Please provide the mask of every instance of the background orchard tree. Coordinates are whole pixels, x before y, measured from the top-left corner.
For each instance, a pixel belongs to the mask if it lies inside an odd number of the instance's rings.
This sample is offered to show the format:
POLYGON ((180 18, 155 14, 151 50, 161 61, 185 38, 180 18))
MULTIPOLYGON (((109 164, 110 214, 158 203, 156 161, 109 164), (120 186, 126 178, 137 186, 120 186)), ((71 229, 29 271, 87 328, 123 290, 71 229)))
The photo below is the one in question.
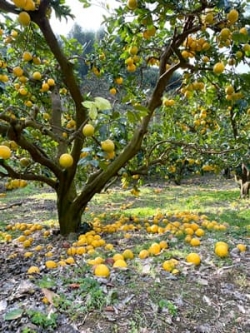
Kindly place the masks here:
MULTIPOLYGON (((122 0, 112 15, 107 18, 106 34, 96 51, 85 60, 94 75, 109 81, 110 102, 99 97, 90 95, 79 75, 79 66, 84 48, 75 41, 65 38, 59 43, 50 26, 50 16, 52 9, 59 18, 70 17, 70 8, 64 5, 62 1, 43 0, 39 1, 19 0, 7 1, 1 0, 0 9, 5 18, 1 31, 1 82, 2 94, 0 118, 0 130, 1 140, 0 155, 1 177, 46 183, 54 189, 57 195, 58 218, 61 234, 66 235, 79 229, 82 215, 88 203, 95 194, 101 191, 114 176, 127 175, 125 168, 132 170, 151 163, 156 165, 170 160, 169 155, 176 161, 175 150, 170 150, 169 145, 173 140, 178 155, 186 144, 186 151, 196 150, 202 152, 205 148, 218 149, 221 136, 228 138, 229 131, 227 124, 239 116, 240 112, 247 113, 247 100, 242 89, 244 85, 235 73, 236 65, 247 60, 250 53, 249 38, 243 15, 245 3, 213 1, 172 1, 158 2, 129 0, 127 4, 122 0), (145 73, 149 73, 149 65, 157 71, 154 88, 145 89, 145 73), (149 160, 156 152, 161 154, 152 161, 149 160), (176 76, 176 82, 170 81, 177 72, 182 73, 176 76), (16 15, 17 20, 10 17, 10 13, 16 15), (222 93, 223 104, 218 102, 222 93), (244 106, 238 107, 239 100, 244 106), (213 141, 216 136, 219 142, 213 141)), ((248 135, 241 124, 227 142, 229 149, 237 149, 248 135)), ((176 165, 170 165, 172 173, 176 165)))

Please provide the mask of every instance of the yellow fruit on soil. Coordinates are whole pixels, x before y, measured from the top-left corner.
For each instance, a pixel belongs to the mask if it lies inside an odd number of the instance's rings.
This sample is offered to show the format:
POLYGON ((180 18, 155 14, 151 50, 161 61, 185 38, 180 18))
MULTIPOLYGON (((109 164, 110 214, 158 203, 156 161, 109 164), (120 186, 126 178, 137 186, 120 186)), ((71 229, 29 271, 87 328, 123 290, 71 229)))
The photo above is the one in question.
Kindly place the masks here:
POLYGON ((233 9, 227 14, 227 18, 230 23, 233 24, 238 20, 239 16, 239 14, 237 10, 233 9))
POLYGON ((226 242, 222 241, 218 241, 217 243, 216 241, 215 247, 216 249, 216 247, 221 245, 226 246, 229 250, 229 246, 226 242))
POLYGON ((222 258, 227 257, 229 255, 229 251, 228 246, 227 244, 220 244, 216 246, 214 251, 216 255, 222 258))
POLYGON ((28 269, 27 273, 30 274, 36 274, 40 273, 40 269, 36 266, 32 266, 28 269))
POLYGON ((26 239, 23 243, 23 247, 26 248, 30 247, 31 245, 31 241, 27 239, 27 241, 26 239))
POLYGON ((161 248, 159 244, 158 243, 154 243, 150 246, 149 250, 148 250, 151 255, 157 255, 161 252, 161 248))
POLYGON ((60 163, 61 167, 66 168, 70 168, 73 164, 74 161, 72 156, 70 154, 66 153, 64 154, 62 154, 59 159, 59 165, 60 163))
POLYGON ((75 264, 75 261, 73 257, 69 257, 65 259, 66 264, 75 264))
POLYGON ((109 277, 110 273, 110 271, 107 265, 103 264, 99 264, 95 267, 94 272, 94 274, 99 277, 109 277))
POLYGON ((0 145, 0 159, 9 159, 11 155, 11 151, 10 148, 4 145, 0 145))
POLYGON ((199 228, 195 231, 195 235, 199 237, 200 237, 204 236, 205 232, 203 229, 199 228))
POLYGON ((116 261, 115 261, 113 265, 114 268, 126 268, 127 266, 127 264, 125 260, 121 259, 120 259, 116 261))
POLYGON ((221 74, 225 69, 225 67, 223 63, 219 62, 215 64, 213 68, 213 72, 216 74, 221 74))
POLYGON ((120 260, 124 260, 124 258, 122 254, 118 253, 117 253, 113 255, 113 260, 115 261, 120 260))
POLYGON ((165 261, 164 261, 162 265, 163 269, 169 272, 171 272, 174 268, 174 267, 173 263, 169 260, 165 261))
POLYGON ((93 125, 89 124, 87 124, 83 127, 82 131, 83 135, 87 137, 92 137, 94 134, 95 129, 93 125))
POLYGON ((189 253, 186 257, 186 261, 189 263, 191 263, 197 266, 198 265, 200 264, 201 260, 200 256, 198 255, 200 254, 194 253, 189 253))
POLYGON ((46 268, 51 269, 57 268, 58 265, 57 264, 55 261, 49 260, 50 261, 46 261, 45 264, 46 268))
POLYGON ((162 249, 167 249, 168 247, 168 243, 166 241, 162 240, 162 242, 161 240, 159 244, 161 248, 162 249))
POLYGON ((101 142, 101 148, 106 152, 111 152, 115 150, 115 146, 112 140, 108 139, 106 140, 101 142))
POLYGON ((245 244, 237 244, 237 248, 238 248, 240 252, 245 252, 247 248, 245 244))
POLYGON ((193 246, 200 246, 200 240, 197 238, 192 238, 190 242, 190 245, 193 246))
POLYGON ((24 11, 20 13, 18 17, 18 20, 20 24, 24 26, 28 26, 30 24, 31 20, 30 15, 26 12, 24 11))
POLYGON ((133 250, 127 249, 125 250, 124 250, 123 254, 122 254, 125 260, 128 259, 133 259, 134 257, 134 255, 132 251, 133 250))
POLYGON ((132 10, 136 9, 137 7, 137 0, 128 0, 127 3, 127 7, 132 10))
POLYGON ((145 250, 142 250, 140 251, 138 256, 140 259, 144 259, 148 257, 149 255, 149 251, 144 249, 145 250))
POLYGON ((37 80, 41 80, 42 76, 40 72, 34 72, 32 76, 33 78, 33 79, 37 80))

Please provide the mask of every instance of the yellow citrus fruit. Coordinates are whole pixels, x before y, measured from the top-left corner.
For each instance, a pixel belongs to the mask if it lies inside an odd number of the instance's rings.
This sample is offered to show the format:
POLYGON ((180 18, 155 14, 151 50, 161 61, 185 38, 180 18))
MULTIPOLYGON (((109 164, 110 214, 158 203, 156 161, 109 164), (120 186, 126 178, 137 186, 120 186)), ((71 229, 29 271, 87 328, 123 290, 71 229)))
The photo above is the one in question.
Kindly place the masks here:
POLYGON ((146 259, 149 255, 149 251, 145 249, 140 251, 138 256, 139 256, 140 259, 146 259))
POLYGON ((150 246, 149 250, 148 250, 151 255, 157 255, 161 252, 161 248, 159 244, 158 243, 154 243, 150 246))
POLYGON ((201 260, 200 255, 196 253, 189 253, 186 257, 186 261, 189 263, 191 263, 197 266, 198 265, 200 264, 201 260))
POLYGON ((113 260, 116 261, 122 259, 120 260, 124 260, 124 258, 122 254, 118 253, 117 253, 113 255, 113 260))
POLYGON ((213 72, 216 74, 221 74, 225 69, 225 67, 223 63, 221 62, 219 62, 215 64, 213 68, 213 72))
POLYGON ((23 247, 26 248, 30 247, 31 245, 31 241, 27 239, 27 241, 26 239, 23 243, 23 247))
POLYGON ((46 261, 45 264, 46 268, 51 269, 57 268, 57 263, 55 261, 49 260, 50 261, 46 261))
POLYGON ((25 6, 26 0, 13 0, 13 1, 16 6, 16 7, 23 8, 25 6))
POLYGON ((112 88, 109 90, 110 94, 115 95, 117 92, 118 91, 114 88, 112 88))
POLYGON ((132 10, 135 10, 137 7, 137 0, 128 0, 127 3, 127 7, 132 10))
POLYGON ((226 85, 225 92, 227 95, 232 95, 234 92, 234 87, 231 85, 227 86, 226 85))
POLYGON ((119 77, 115 79, 115 82, 120 85, 123 83, 123 78, 121 77, 119 77))
POLYGON ((245 244, 237 244, 237 248, 238 248, 240 252, 245 252, 247 248, 245 244))
POLYGON ((41 91, 45 92, 49 90, 50 88, 49 84, 45 82, 42 84, 42 86, 41 91))
POLYGON ((110 273, 110 271, 107 265, 103 264, 100 264, 96 265, 96 266, 94 270, 94 274, 99 277, 109 277, 110 273))
POLYGON ((72 156, 70 154, 66 153, 64 154, 62 154, 59 159, 59 164, 64 168, 70 168, 73 164, 74 161, 72 156))
POLYGON ((54 86, 55 84, 55 80, 51 78, 50 77, 47 81, 47 82, 49 86, 54 86))
POLYGON ((122 252, 124 253, 122 254, 125 260, 128 259, 133 259, 134 258, 134 254, 133 254, 132 250, 128 249, 126 249, 122 252))
POLYGON ((11 151, 10 148, 4 145, 0 145, 0 158, 3 159, 9 159, 11 155, 11 151))
POLYGON ((37 71, 38 72, 34 72, 32 75, 33 79, 38 80, 40 80, 42 77, 41 73, 37 71))
POLYGON ((20 24, 24 26, 28 26, 30 24, 31 20, 30 16, 27 12, 23 11, 19 13, 18 20, 20 24))
POLYGON ((167 261, 164 261, 162 265, 163 269, 169 272, 170 272, 174 269, 174 265, 173 264, 170 260, 165 260, 167 261))
POLYGON ((115 146, 112 140, 108 139, 106 140, 101 142, 101 148, 106 152, 111 152, 115 150, 115 146))
POLYGON ((113 265, 114 268, 126 268, 127 266, 127 264, 125 260, 121 259, 117 260, 116 260, 113 265))
POLYGON ((27 61, 31 61, 33 58, 32 54, 30 52, 26 51, 25 51, 22 56, 23 60, 29 62, 27 61))
POLYGON ((131 72, 135 72, 136 70, 136 65, 134 64, 130 64, 132 65, 129 65, 125 68, 127 68, 127 71, 131 72))
POLYGON ((192 238, 190 241, 190 245, 193 246, 199 246, 200 244, 200 240, 197 238, 192 238))
POLYGON ((233 24, 238 20, 239 16, 239 14, 237 10, 233 9, 227 14, 227 18, 230 23, 233 24))
POLYGON ((212 24, 214 20, 214 16, 213 13, 208 13, 205 17, 205 23, 210 24, 212 24))
POLYGON ((75 264, 75 262, 74 258, 70 256, 71 257, 66 258, 65 260, 66 264, 75 264))
POLYGON ((83 127, 82 131, 83 135, 87 137, 90 137, 94 135, 94 133, 95 129, 93 125, 89 124, 87 124, 83 127))
POLYGON ((223 39, 226 39, 230 37, 231 33, 230 29, 226 28, 223 28, 220 33, 220 37, 223 39))
POLYGON ((195 235, 199 237, 200 237, 204 236, 205 232, 203 229, 199 228, 195 231, 195 235))
POLYGON ((35 2, 32 0, 26 0, 26 2, 23 8, 28 11, 34 11, 36 9, 35 2))
POLYGON ((229 251, 228 246, 227 244, 220 244, 216 246, 214 251, 216 255, 222 258, 227 257, 229 255, 229 251))
POLYGON ((30 274, 36 274, 40 273, 40 269, 36 266, 32 266, 28 269, 27 273, 30 274))
POLYGON ((21 77, 23 75, 23 71, 21 67, 17 66, 18 67, 14 67, 13 70, 13 74, 18 77, 21 77))
POLYGON ((130 56, 131 55, 136 55, 137 54, 139 50, 137 46, 135 44, 133 47, 132 45, 129 49, 130 56))
POLYGON ((166 241, 162 240, 162 242, 161 240, 159 244, 161 248, 162 249, 167 249, 168 247, 168 243, 166 241))
POLYGON ((215 248, 218 246, 222 245, 227 247, 229 250, 229 246, 226 242, 222 241, 219 241, 215 243, 215 248))

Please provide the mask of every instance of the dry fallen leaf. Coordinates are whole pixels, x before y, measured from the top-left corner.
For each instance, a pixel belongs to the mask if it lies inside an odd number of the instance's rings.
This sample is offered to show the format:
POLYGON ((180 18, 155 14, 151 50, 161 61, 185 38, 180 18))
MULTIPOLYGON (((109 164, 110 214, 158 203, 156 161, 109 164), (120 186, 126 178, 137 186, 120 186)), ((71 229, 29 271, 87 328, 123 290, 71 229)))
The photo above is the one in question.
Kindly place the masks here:
POLYGON ((43 288, 41 289, 44 294, 44 295, 47 299, 50 304, 54 305, 54 299, 56 298, 60 298, 59 295, 58 295, 52 291, 46 288, 43 288))

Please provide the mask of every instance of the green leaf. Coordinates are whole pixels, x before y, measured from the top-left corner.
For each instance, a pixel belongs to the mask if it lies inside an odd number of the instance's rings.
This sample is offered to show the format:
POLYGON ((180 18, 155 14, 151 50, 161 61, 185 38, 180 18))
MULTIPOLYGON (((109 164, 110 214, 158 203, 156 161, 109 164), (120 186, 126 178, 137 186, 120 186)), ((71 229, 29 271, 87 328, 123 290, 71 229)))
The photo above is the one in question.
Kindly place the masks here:
POLYGON ((4 319, 7 320, 14 320, 21 317, 24 311, 22 310, 24 309, 18 309, 20 308, 12 310, 5 314, 5 315, 4 319))
POLYGON ((95 105, 96 105, 98 109, 102 111, 103 110, 111 109, 112 107, 110 103, 107 99, 100 97, 96 97, 95 100, 95 105))
POLYGON ((91 109, 89 111, 89 117, 93 120, 97 118, 97 113, 98 115, 97 109, 95 105, 92 105, 91 109))
POLYGON ((94 105, 96 104, 92 101, 84 101, 83 103, 82 101, 82 105, 86 108, 89 109, 94 105))

